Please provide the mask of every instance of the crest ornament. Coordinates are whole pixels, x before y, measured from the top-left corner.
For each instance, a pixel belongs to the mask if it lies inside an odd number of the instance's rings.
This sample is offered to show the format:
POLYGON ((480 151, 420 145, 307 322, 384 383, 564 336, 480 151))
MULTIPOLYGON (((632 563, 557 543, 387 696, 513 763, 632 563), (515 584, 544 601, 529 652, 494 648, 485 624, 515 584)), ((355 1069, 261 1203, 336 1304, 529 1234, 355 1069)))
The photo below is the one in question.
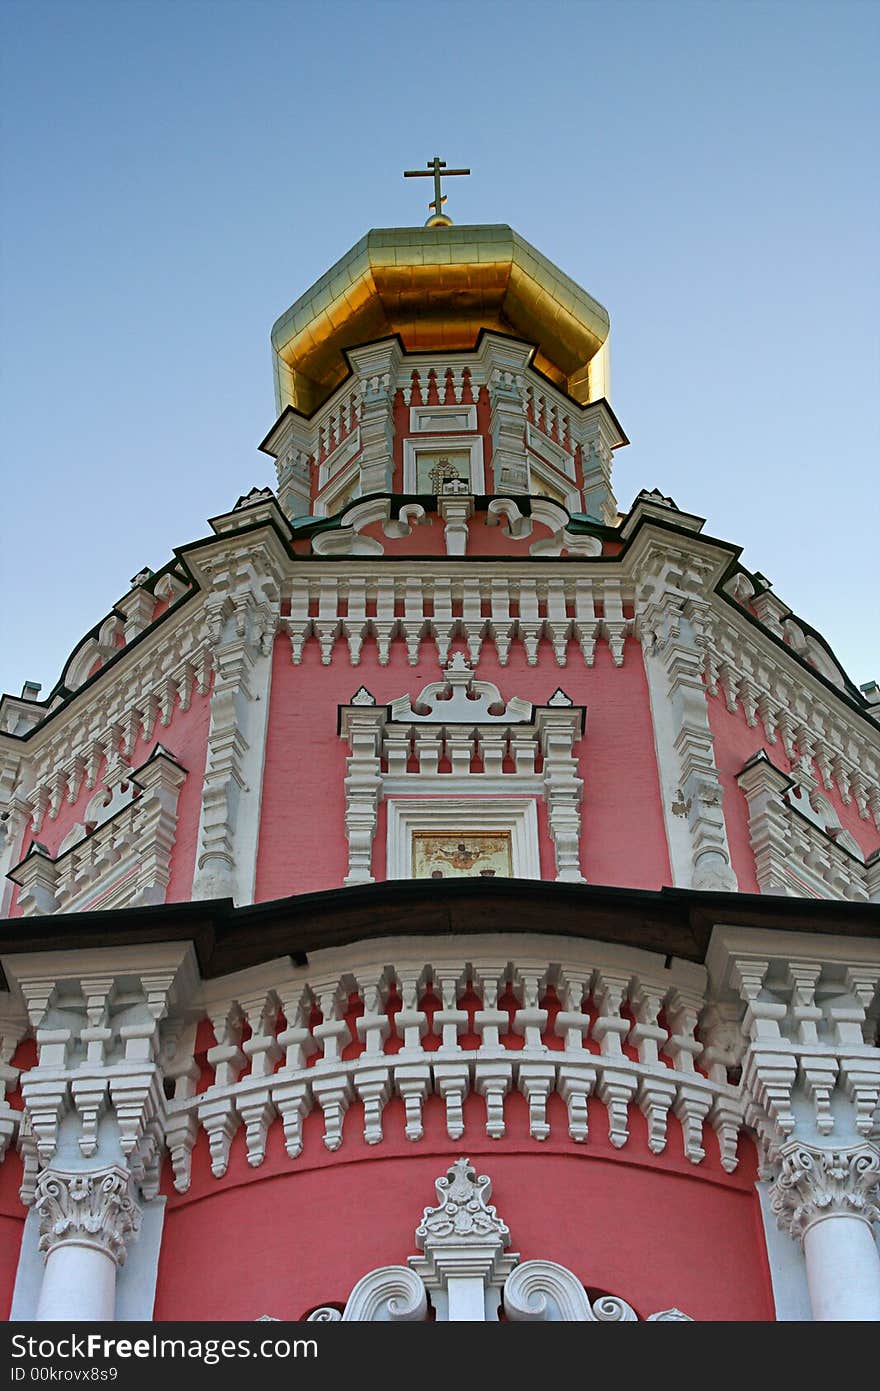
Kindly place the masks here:
POLYGON ((435 1181, 438 1206, 426 1208, 421 1222, 416 1231, 416 1245, 421 1250, 426 1250, 426 1242, 433 1244, 470 1237, 483 1242, 494 1237, 504 1249, 510 1245, 510 1232, 505 1223, 498 1217, 495 1207, 487 1205, 487 1200, 491 1195, 491 1181, 487 1175, 478 1176, 468 1158, 458 1158, 446 1173, 435 1181))

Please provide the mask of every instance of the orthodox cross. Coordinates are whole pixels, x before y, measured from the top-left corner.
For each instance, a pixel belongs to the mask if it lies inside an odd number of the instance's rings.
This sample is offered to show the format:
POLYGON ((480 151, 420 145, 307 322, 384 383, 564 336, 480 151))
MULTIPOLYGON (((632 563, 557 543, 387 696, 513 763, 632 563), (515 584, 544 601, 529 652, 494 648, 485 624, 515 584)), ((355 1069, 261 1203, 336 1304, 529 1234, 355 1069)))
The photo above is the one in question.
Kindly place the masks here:
POLYGON ((467 169, 447 169, 446 162, 435 156, 433 160, 428 163, 425 170, 418 170, 404 171, 404 177, 433 177, 435 194, 434 199, 429 205, 436 217, 442 216, 442 205, 446 200, 446 195, 442 193, 441 183, 442 177, 469 175, 471 171, 467 169))

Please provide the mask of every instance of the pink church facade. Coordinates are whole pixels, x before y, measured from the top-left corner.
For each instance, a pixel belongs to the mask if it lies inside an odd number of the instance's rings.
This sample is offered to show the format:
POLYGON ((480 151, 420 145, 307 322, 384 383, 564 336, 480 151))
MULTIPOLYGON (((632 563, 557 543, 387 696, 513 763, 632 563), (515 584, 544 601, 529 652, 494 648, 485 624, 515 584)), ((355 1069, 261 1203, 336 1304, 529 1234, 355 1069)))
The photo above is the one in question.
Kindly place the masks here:
POLYGON ((277 463, 277 490, 254 489, 157 572, 145 570, 77 648, 46 700, 31 686, 0 704, 0 964, 0 1309, 4 1318, 730 1320, 880 1318, 878 1097, 880 1093, 880 690, 852 685, 824 638, 739 562, 739 550, 659 491, 644 491, 621 513, 613 491, 613 453, 627 441, 608 400, 608 316, 599 304, 508 229, 440 225, 370 234, 280 319, 273 332, 279 417, 261 446, 277 463), (246 1279, 230 1283, 224 1268, 231 1232, 246 1279))

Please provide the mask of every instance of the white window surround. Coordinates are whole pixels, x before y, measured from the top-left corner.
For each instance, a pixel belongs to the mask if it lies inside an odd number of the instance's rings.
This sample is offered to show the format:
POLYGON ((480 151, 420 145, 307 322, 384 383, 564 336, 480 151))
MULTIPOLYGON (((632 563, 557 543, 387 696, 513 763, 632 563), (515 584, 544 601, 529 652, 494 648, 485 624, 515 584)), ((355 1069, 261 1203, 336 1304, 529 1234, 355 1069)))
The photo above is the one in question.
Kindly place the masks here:
POLYGON ((417 454, 421 452, 436 453, 440 448, 452 451, 468 451, 469 457, 470 492, 475 495, 485 494, 485 480, 482 435, 447 435, 426 436, 423 440, 404 439, 403 444, 403 493, 415 494, 418 490, 417 481, 417 454))
POLYGON ((444 431, 448 429, 477 430, 477 405, 464 405, 446 404, 416 406, 410 408, 410 432, 417 433, 444 431))
POLYGON ((360 465, 359 458, 356 457, 338 473, 334 474, 332 479, 315 500, 314 513, 316 517, 330 516, 337 508, 337 499, 348 490, 352 483, 356 484, 348 501, 352 501, 359 496, 359 483, 360 465))
POLYGON ((551 496, 555 498, 561 493, 564 497, 564 504, 569 512, 578 512, 582 505, 580 493, 569 478, 530 451, 528 455, 529 477, 529 492, 533 495, 542 493, 542 482, 550 491, 551 496))
POLYGON ((335 479, 340 474, 360 451, 361 447, 361 433, 359 426, 344 439, 324 460, 320 466, 319 473, 319 491, 323 489, 331 479, 335 479))
POLYGON ((533 425, 527 420, 526 425, 526 441, 527 449, 533 452, 571 480, 575 480, 575 466, 574 455, 533 425))
POLYGON ((472 796, 446 797, 440 795, 431 797, 388 797, 387 858, 386 879, 412 879, 412 841, 414 832, 426 830, 472 832, 487 830, 510 832, 513 873, 515 878, 541 879, 536 802, 534 797, 486 797, 472 796))

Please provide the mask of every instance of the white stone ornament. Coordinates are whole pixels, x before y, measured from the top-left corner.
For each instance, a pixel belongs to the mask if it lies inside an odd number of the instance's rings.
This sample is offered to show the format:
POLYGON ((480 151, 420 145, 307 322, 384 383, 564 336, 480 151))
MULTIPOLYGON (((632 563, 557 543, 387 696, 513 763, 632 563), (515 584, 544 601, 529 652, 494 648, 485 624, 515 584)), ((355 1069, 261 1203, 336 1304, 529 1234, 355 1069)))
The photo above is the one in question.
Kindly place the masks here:
MULTIPOLYGON (((322 1306, 308 1315, 308 1321, 426 1321, 429 1295, 438 1321, 493 1321, 503 1301, 505 1317, 511 1321, 638 1322, 638 1315, 626 1301, 614 1295, 602 1295, 592 1303, 576 1274, 553 1261, 535 1260, 519 1264, 519 1255, 508 1252, 511 1232, 489 1201, 492 1183, 487 1175, 477 1175, 468 1158, 461 1157, 435 1181, 438 1205, 426 1208, 416 1231, 416 1244, 424 1254, 409 1258, 407 1266, 382 1266, 362 1278, 353 1289, 342 1315, 333 1306, 322 1306)), ((687 1314, 673 1308, 651 1315, 647 1321, 691 1321, 687 1314)))
POLYGON ((467 1158, 459 1158, 450 1168, 447 1173, 436 1180, 438 1206, 426 1208, 421 1222, 416 1232, 417 1243, 422 1250, 428 1242, 437 1243, 463 1237, 483 1239, 495 1238, 504 1246, 509 1246, 510 1234, 505 1223, 498 1217, 495 1207, 486 1204, 491 1192, 491 1181, 487 1175, 478 1176, 467 1158))
POLYGON ((358 1281, 351 1293, 341 1321, 424 1321, 427 1316, 427 1295, 423 1283, 413 1271, 404 1266, 388 1266, 371 1272, 358 1281))
POLYGON ((40 1216, 39 1249, 48 1254, 61 1243, 92 1247, 109 1256, 120 1266, 124 1263, 127 1243, 137 1235, 141 1222, 140 1210, 132 1195, 130 1174, 121 1167, 115 1166, 103 1171, 73 1173, 56 1170, 45 1170, 37 1180, 34 1205, 40 1216))
POLYGON ((868 1144, 850 1149, 823 1149, 796 1143, 782 1151, 781 1172, 771 1192, 771 1204, 779 1226, 796 1239, 802 1239, 811 1226, 818 1221, 838 1215, 861 1219, 870 1226, 880 1220, 880 1150, 868 1144))

